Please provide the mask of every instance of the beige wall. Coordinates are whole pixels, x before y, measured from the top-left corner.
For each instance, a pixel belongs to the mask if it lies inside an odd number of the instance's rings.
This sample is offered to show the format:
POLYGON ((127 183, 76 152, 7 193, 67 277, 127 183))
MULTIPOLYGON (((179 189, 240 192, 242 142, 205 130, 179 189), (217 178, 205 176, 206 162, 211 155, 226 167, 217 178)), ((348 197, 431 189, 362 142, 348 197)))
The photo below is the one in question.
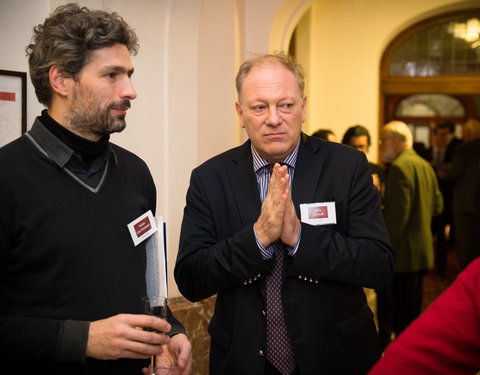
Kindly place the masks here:
POLYGON ((303 129, 309 134, 321 127, 332 128, 340 141, 344 132, 349 126, 360 123, 368 127, 371 133, 373 142, 369 157, 373 160, 377 160, 379 99, 379 75, 380 59, 385 48, 398 33, 421 19, 449 10, 478 5, 478 1, 426 0, 408 0, 396 1, 374 0, 316 0, 301 21, 296 38, 297 46, 302 52, 299 57, 299 62, 306 67, 307 83, 307 94, 309 98, 308 117, 303 129))
MULTIPOLYGON (((136 153, 146 161, 152 171, 158 191, 157 213, 167 220, 170 292, 172 297, 179 295, 172 274, 177 249, 182 213, 191 170, 206 159, 243 141, 245 135, 238 127, 234 107, 235 96, 234 76, 240 62, 251 53, 262 53, 286 47, 296 24, 314 1, 306 0, 83 0, 78 3, 94 8, 106 8, 118 11, 136 30, 140 39, 140 52, 133 60, 135 66, 134 83, 139 95, 128 114, 128 125, 124 133, 112 135, 112 141, 136 153)), ((311 9, 309 25, 303 26, 305 48, 301 55, 307 69, 307 85, 309 100, 309 120, 304 129, 309 132, 318 126, 331 126, 340 134, 350 124, 361 122, 376 130, 378 110, 378 65, 382 51, 396 33, 423 15, 442 6, 460 2, 451 0, 318 0, 311 9)), ((57 5, 67 2, 63 0, 0 0, 0 44, 3 52, 0 56, 0 69, 28 71, 24 48, 30 39, 33 25, 40 23, 57 5)), ((42 108, 37 102, 29 82, 28 91, 28 126, 42 108)))

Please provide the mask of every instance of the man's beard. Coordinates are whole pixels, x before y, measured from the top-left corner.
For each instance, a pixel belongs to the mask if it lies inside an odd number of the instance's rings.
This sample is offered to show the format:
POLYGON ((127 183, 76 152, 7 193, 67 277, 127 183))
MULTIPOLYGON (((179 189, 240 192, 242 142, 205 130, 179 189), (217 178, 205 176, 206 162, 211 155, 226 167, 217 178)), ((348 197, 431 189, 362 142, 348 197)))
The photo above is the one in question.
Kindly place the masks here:
POLYGON ((67 118, 67 123, 71 129, 79 133, 93 134, 100 137, 116 132, 121 132, 126 128, 125 115, 120 115, 115 118, 111 113, 111 109, 117 107, 130 108, 130 100, 126 99, 119 101, 109 103, 106 107, 101 108, 99 100, 96 97, 94 92, 86 89, 79 88, 74 90, 71 110, 67 118))
POLYGON ((387 148, 383 151, 382 158, 383 162, 387 163, 388 164, 392 163, 395 160, 396 156, 395 152, 389 148, 387 148))

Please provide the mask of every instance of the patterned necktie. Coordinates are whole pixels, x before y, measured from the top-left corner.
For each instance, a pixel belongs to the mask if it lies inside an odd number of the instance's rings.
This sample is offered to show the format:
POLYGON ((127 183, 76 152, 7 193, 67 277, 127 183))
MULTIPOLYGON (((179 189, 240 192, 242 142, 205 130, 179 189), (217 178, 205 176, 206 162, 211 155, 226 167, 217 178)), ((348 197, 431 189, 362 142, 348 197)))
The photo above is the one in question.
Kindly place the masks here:
MULTIPOLYGON (((267 359, 278 369, 281 374, 286 375, 291 374, 295 367, 295 362, 293 350, 288 334, 282 301, 283 273, 284 264, 286 256, 286 248, 279 240, 269 246, 273 247, 275 264, 271 274, 266 279, 266 296, 267 312, 266 316, 267 326, 267 350, 266 348, 267 359)), ((271 174, 271 167, 269 169, 271 174)))

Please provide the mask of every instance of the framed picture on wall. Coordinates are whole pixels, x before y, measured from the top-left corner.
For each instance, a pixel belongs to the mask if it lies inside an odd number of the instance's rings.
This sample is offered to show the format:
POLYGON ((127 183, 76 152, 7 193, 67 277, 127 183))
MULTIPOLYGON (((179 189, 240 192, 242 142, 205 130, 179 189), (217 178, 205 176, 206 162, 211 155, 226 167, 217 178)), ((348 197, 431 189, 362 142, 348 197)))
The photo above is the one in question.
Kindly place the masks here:
POLYGON ((0 70, 0 147, 8 143, 21 136, 26 130, 26 72, 21 72, 4 70, 0 70))

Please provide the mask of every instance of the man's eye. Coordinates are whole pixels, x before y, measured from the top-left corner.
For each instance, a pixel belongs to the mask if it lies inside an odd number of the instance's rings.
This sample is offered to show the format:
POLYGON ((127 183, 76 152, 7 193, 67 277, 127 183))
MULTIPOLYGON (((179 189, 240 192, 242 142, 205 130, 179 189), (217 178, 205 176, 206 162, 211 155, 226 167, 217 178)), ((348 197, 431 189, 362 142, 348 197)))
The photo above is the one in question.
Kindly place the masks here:
POLYGON ((111 78, 112 79, 116 77, 117 75, 117 73, 113 72, 109 73, 107 73, 106 76, 107 78, 111 78))
POLYGON ((285 111, 291 111, 293 109, 294 105, 293 103, 284 103, 279 106, 280 110, 285 111))
POLYGON ((255 105, 257 106, 253 106, 252 109, 254 111, 261 111, 265 110, 266 107, 263 105, 255 105))

